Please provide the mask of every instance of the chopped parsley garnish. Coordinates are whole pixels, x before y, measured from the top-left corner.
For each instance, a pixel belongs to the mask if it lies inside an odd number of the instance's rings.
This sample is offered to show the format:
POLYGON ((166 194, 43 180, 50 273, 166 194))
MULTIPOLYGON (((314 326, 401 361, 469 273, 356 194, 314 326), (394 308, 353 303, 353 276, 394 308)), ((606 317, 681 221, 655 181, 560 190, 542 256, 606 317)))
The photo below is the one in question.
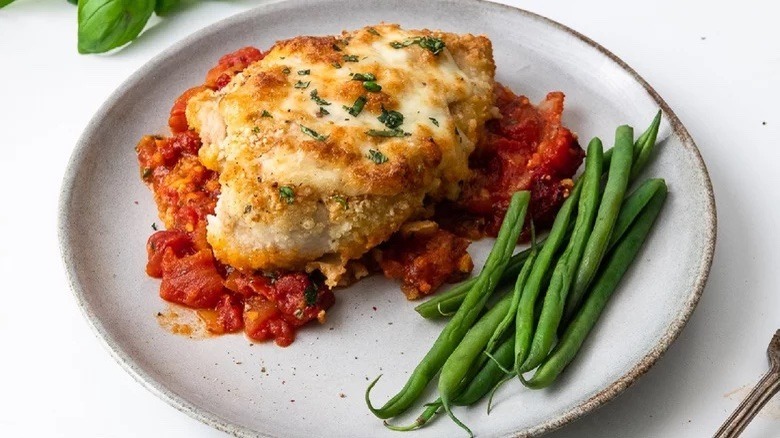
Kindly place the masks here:
POLYGON ((144 167, 142 171, 142 179, 144 179, 144 180, 148 178, 152 175, 153 172, 151 168, 149 167, 144 167))
POLYGON ((285 74, 290 74, 291 70, 287 67, 286 67, 281 71, 285 74))
POLYGON ((376 36, 381 36, 379 32, 375 29, 373 27, 369 27, 368 29, 367 27, 367 31, 372 34, 376 36))
POLYGON ((316 304, 317 300, 318 292, 317 287, 314 283, 310 283, 304 290, 304 295, 305 301, 307 306, 312 306, 316 304))
POLYGON ((374 92, 380 92, 382 89, 381 85, 380 85, 373 81, 365 81, 364 83, 363 81, 363 86, 367 91, 374 92))
POLYGON ((370 149, 369 151, 368 158, 377 164, 382 164, 388 161, 388 158, 378 150, 370 149))
POLYGON ((246 214, 252 211, 252 205, 246 205, 244 209, 244 213, 246 214))
POLYGON ((298 80, 294 86, 295 88, 304 89, 309 87, 311 81, 302 81, 298 80))
POLYGON ((400 137, 409 136, 412 134, 404 131, 396 128, 396 129, 383 130, 379 130, 371 129, 365 132, 367 135, 377 137, 400 137))
POLYGON ((326 136, 322 135, 311 129, 302 125, 300 125, 301 131, 306 134, 319 141, 323 141, 327 140, 328 136, 326 136))
POLYGON ((334 68, 339 69, 342 67, 340 63, 338 62, 334 62, 331 64, 334 68))
POLYGON ((361 81, 365 82, 366 81, 374 81, 376 80, 376 76, 374 74, 370 73, 354 73, 352 76, 352 80, 361 81))
POLYGON ((348 113, 354 117, 357 117, 362 111, 368 99, 364 96, 359 96, 356 100, 351 107, 343 106, 343 107, 348 113))
POLYGON ((300 75, 309 75, 311 70, 309 69, 304 69, 306 70, 301 70, 297 71, 297 74, 300 75))
POLYGON ((418 45, 422 48, 431 51, 434 55, 438 55, 445 47, 444 41, 439 38, 429 36, 409 38, 401 42, 395 41, 390 43, 392 48, 399 49, 413 45, 418 45))
POLYGON ((348 62, 358 62, 359 60, 358 56, 354 55, 343 55, 342 58, 343 61, 348 62))
POLYGON ((317 117, 321 117, 331 114, 323 107, 319 107, 319 109, 317 113, 316 112, 317 117))
POLYGON ((318 94, 318 93, 317 89, 315 89, 310 92, 310 96, 313 101, 319 105, 325 105, 323 106, 331 105, 331 103, 321 98, 318 94))
POLYGON ((343 50, 335 43, 333 44, 332 45, 333 50, 339 52, 343 50))
POLYGON ((259 134, 260 132, 260 128, 256 126, 252 128, 251 132, 254 134, 259 134))
POLYGON ((290 187, 288 186, 281 186, 279 189, 280 199, 284 201, 288 204, 292 204, 294 202, 295 196, 294 190, 290 187))
MULTIPOLYGON (((261 116, 262 117, 266 117, 271 118, 273 117, 271 113, 266 110, 263 110, 261 116)), ((259 127, 258 130, 259 132, 259 127)))
POLYGON ((333 195, 332 198, 334 200, 340 204, 342 205, 342 206, 345 210, 349 209, 348 203, 346 199, 343 197, 339 195, 333 195))
POLYGON ((151 225, 151 228, 156 231, 158 230, 157 224, 154 221, 151 225))
POLYGON ((432 117, 429 117, 429 119, 434 125, 438 127, 439 125, 439 124, 438 120, 432 117))
POLYGON ((382 106, 382 114, 377 119, 387 127, 391 129, 397 128, 403 123, 404 117, 400 112, 394 111, 388 111, 382 106))

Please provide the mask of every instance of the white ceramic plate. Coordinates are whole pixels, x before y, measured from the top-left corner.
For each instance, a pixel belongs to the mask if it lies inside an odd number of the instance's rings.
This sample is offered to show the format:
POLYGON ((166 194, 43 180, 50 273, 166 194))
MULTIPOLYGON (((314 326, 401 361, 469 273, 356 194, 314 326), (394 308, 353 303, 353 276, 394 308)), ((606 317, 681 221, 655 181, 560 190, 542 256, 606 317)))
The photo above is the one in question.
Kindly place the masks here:
MULTIPOLYGON (((644 373, 676 338, 696 304, 707 277, 715 240, 715 211, 710 182, 699 153, 683 126, 658 95, 625 64, 595 43, 565 27, 533 14, 505 6, 471 0, 432 0, 402 3, 376 0, 294 0, 269 4, 206 28, 161 54, 128 79, 108 100, 87 127, 76 148, 65 179, 61 199, 60 234, 63 255, 75 295, 86 317, 119 362, 144 386, 174 406, 200 420, 239 436, 301 437, 306 436, 394 436, 366 408, 362 396, 369 379, 385 373, 371 396, 378 405, 399 389, 442 327, 419 318, 400 292, 398 285, 377 276, 337 293, 337 304, 329 311, 327 324, 302 329, 295 344, 284 350, 271 343, 252 346, 241 334, 193 341, 160 328, 154 315, 167 306, 157 295, 159 282, 144 275, 145 245, 152 223, 158 220, 150 191, 139 181, 134 145, 144 133, 165 132, 169 106, 184 89, 202 82, 205 72, 221 55, 246 45, 267 49, 277 40, 303 34, 332 34, 382 21, 397 22, 408 28, 438 28, 452 32, 486 33, 493 41, 499 80, 538 102, 549 90, 563 90, 567 96, 565 122, 585 141, 595 135, 611 141, 615 126, 625 122, 644 129, 659 107, 665 112, 661 135, 664 140, 646 174, 666 178, 671 192, 664 212, 638 259, 640 265, 628 274, 583 349, 557 385, 548 390, 529 391, 514 382, 498 392, 494 412, 487 418, 484 404, 458 412, 479 436, 534 435, 556 428, 611 399, 644 373)), ((412 434, 416 437, 463 435, 450 421, 441 418, 429 427, 412 434)), ((470 248, 478 265, 483 260, 491 242, 484 241, 470 248)))

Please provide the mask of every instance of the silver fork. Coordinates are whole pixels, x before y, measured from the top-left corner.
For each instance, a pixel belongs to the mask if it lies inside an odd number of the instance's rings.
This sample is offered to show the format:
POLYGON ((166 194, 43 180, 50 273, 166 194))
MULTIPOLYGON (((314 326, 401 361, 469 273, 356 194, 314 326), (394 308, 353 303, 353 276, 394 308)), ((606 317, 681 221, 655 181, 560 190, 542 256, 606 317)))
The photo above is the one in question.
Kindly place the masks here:
POLYGON ((714 435, 714 438, 734 438, 739 436, 751 421, 768 401, 780 390, 780 329, 774 335, 768 347, 767 352, 770 364, 770 369, 761 379, 746 398, 742 402, 714 435))

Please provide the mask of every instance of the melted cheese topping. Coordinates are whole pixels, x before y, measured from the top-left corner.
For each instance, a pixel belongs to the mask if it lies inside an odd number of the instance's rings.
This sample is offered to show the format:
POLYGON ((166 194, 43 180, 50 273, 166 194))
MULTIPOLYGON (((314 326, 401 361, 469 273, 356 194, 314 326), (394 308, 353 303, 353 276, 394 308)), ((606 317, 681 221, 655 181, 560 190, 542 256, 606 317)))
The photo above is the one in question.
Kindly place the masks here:
MULTIPOLYGON (((186 119, 205 142, 198 155, 205 166, 220 173, 221 194, 214 216, 209 217, 208 238, 218 259, 235 267, 257 269, 300 269, 330 260, 342 268, 347 261, 358 257, 385 240, 408 220, 420 214, 424 200, 457 199, 461 184, 469 175, 468 158, 482 134, 485 121, 497 114, 493 104, 494 67, 490 40, 481 36, 403 30, 398 25, 380 25, 332 37, 299 37, 277 43, 262 60, 251 65, 219 91, 207 90, 189 100, 186 119), (386 110, 403 114, 403 121, 389 137, 369 134, 392 131, 379 118, 386 110), (421 37, 441 38, 446 47, 436 54, 419 43, 421 37), (374 75, 381 91, 372 90, 354 75, 374 75), (362 99, 366 102, 357 116, 348 111, 362 99)), ((338 273, 328 277, 334 283, 338 273)))

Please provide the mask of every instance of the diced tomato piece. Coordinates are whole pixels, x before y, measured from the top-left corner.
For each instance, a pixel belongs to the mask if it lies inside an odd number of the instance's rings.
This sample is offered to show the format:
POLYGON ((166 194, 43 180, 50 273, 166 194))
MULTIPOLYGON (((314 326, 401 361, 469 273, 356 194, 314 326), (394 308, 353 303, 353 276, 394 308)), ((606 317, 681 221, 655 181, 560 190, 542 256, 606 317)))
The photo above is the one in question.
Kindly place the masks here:
POLYGON ((261 296, 254 296, 245 300, 244 315, 244 320, 245 332, 250 339, 261 341, 272 339, 280 346, 287 346, 291 344, 295 338, 295 332, 293 327, 283 319, 281 314, 275 304, 261 296))
POLYGON ((209 71, 206 77, 205 85, 210 88, 215 89, 220 89, 229 83, 233 76, 242 71, 253 62, 263 59, 264 55, 261 51, 253 47, 245 47, 226 55, 221 58, 216 66, 209 71))
POLYGON ((177 230, 161 230, 151 235, 148 240, 147 245, 147 253, 148 259, 146 269, 148 275, 155 278, 159 278, 163 276, 162 262, 166 249, 171 249, 173 253, 176 257, 182 257, 192 250, 192 242, 188 234, 177 230))
POLYGON ((196 94, 209 88, 201 84, 200 86, 193 87, 187 90, 178 97, 171 109, 168 124, 174 134, 188 131, 190 128, 186 119, 186 109, 188 101, 196 94))
POLYGON ((177 134, 167 139, 167 141, 158 145, 158 149, 163 158, 165 165, 173 167, 182 155, 197 155, 199 149, 201 145, 201 141, 197 133, 190 131, 186 131, 177 134))
POLYGON ((243 316, 244 305, 239 299, 229 294, 224 294, 220 300, 216 308, 217 314, 217 320, 223 330, 223 333, 229 333, 239 331, 244 327, 243 316))
POLYGON ((445 282, 459 281, 469 274, 473 268, 473 263, 467 251, 470 241, 442 229, 435 228, 409 234, 397 233, 376 252, 379 265, 385 275, 389 278, 401 279, 402 283, 402 290, 408 299, 413 300, 432 293, 445 282))
POLYGON ((178 258, 172 249, 167 249, 163 255, 162 268, 162 281, 160 289, 160 296, 165 300, 195 308, 215 307, 224 291, 223 282, 215 266, 213 256, 210 250, 202 250, 190 255, 178 258))

